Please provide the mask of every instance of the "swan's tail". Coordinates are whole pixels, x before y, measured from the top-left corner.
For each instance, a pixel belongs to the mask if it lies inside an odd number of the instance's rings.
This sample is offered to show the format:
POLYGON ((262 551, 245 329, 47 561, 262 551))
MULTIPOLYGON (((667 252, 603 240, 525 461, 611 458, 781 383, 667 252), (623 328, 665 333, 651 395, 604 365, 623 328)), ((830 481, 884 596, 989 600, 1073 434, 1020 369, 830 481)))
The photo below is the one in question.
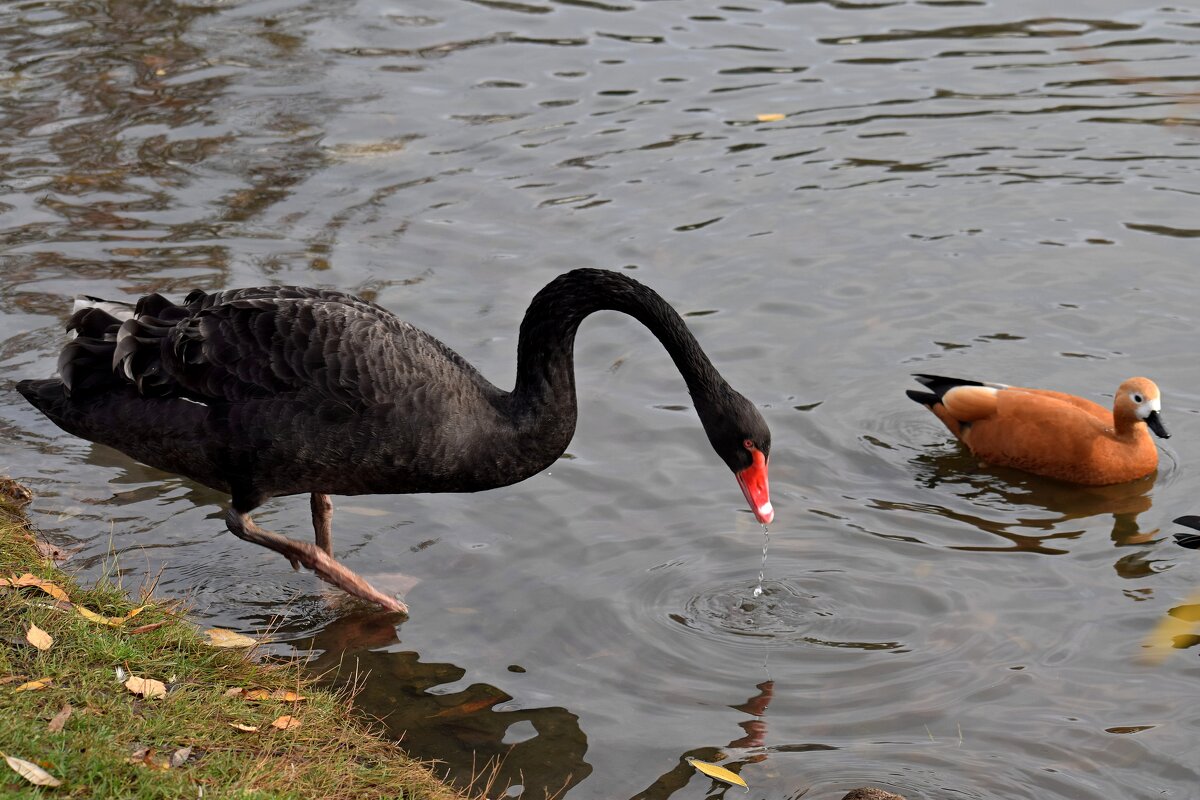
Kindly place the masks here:
POLYGON ((135 317, 135 305, 119 301, 107 301, 96 297, 85 295, 79 295, 74 298, 73 314, 88 309, 99 309, 120 322, 135 317))
MULTIPOLYGON (((141 298, 136 305, 118 301, 108 301, 85 295, 75 298, 75 310, 66 327, 76 336, 65 345, 58 359, 59 382, 67 395, 89 395, 131 384, 136 386, 140 394, 155 394, 154 389, 161 383, 160 342, 174 325, 189 315, 189 309, 174 304, 160 295, 152 294, 141 298)), ((44 395, 46 388, 41 387, 35 391, 40 396, 44 395)), ((25 394, 34 405, 39 405, 31 395, 25 394)))

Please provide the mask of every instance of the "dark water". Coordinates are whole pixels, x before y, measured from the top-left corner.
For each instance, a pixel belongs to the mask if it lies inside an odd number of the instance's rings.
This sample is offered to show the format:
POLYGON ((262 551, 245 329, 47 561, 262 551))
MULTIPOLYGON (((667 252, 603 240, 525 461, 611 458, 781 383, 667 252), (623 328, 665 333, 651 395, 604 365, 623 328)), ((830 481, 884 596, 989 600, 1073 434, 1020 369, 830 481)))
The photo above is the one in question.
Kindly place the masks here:
MULTIPOLYGON (((219 495, 63 434, 0 387, 0 467, 36 489, 35 520, 59 542, 82 547, 72 563, 92 577, 118 562, 130 586, 160 573, 159 591, 190 597, 203 620, 252 632, 281 620, 281 637, 320 652, 318 667, 370 671, 360 702, 420 755, 443 759, 459 781, 500 755, 499 783, 530 799, 566 786, 569 799, 719 795, 682 761, 688 755, 736 766, 759 798, 830 798, 868 782, 917 798, 1195 798, 1198 782, 1200 666, 1193 636, 1156 664, 1143 660, 1145 637, 1200 582, 1200 558, 1170 543, 1171 517, 1200 511, 1200 361, 1196 356, 1200 182, 1200 10, 1104 0, 1049 9, 1041 2, 634 2, 630 0, 158 3, 154 2, 9 2, 1 12, 0 364, 4 380, 52 374, 71 294, 113 297, 270 283, 320 284, 364 293, 442 337, 502 386, 511 383, 517 324, 531 294, 558 272, 581 264, 628 269, 679 307, 729 381, 761 405, 773 429, 772 482, 776 510, 764 597, 753 599, 763 536, 701 432, 681 382, 655 340, 617 314, 590 319, 579 337, 580 428, 566 458, 535 480, 484 495, 344 498, 334 519, 337 555, 384 587, 408 592, 410 621, 347 612, 312 576, 222 531, 219 495), (1172 431, 1157 478, 1105 490, 1077 489, 975 464, 903 392, 916 370, 1066 389, 1105 402, 1122 378, 1145 373, 1160 382, 1172 431)), ((257 516, 266 527, 307 538, 307 502, 275 501, 257 516)))

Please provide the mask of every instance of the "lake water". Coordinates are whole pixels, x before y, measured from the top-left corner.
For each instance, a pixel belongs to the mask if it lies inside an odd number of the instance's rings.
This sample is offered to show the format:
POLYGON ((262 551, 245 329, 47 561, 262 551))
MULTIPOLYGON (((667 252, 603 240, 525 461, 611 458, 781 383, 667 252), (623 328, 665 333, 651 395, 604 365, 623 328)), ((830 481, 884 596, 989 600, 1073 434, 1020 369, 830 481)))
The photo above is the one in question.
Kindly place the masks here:
MULTIPOLYGON (((858 784, 884 785, 915 799, 1195 798, 1200 780, 1200 638, 1184 636, 1152 663, 1143 643, 1173 608, 1183 617, 1200 577, 1200 555, 1171 543, 1172 517, 1200 511, 1200 363, 1195 322, 1200 304, 1200 8, 1111 0, 1078 4, 979 0, 842 2, 570 0, 157 2, 10 2, 1 10, 0 207, 0 467, 37 491, 33 518, 57 543, 80 548, 71 563, 90 579, 119 564, 125 583, 189 598, 202 621, 253 632, 270 626, 342 679, 367 674, 359 702, 420 756, 441 759, 459 782, 500 758, 497 787, 526 798, 694 798, 722 793, 683 762, 690 755, 739 769, 756 798, 834 799, 858 784), (674 303, 729 381, 761 406, 774 432, 771 481, 776 512, 763 597, 754 600, 763 535, 697 423, 683 384, 659 344, 632 320, 612 313, 588 320, 577 341, 580 426, 566 457, 543 475, 491 494, 335 498, 335 553, 386 590, 403 591, 413 613, 404 623, 342 605, 316 578, 224 531, 221 495, 62 433, 21 401, 9 380, 52 375, 72 294, 119 298, 273 283, 325 285, 364 294, 444 339, 502 387, 512 385, 517 325, 530 296, 557 273, 581 265, 628 270, 674 303), (1145 374, 1159 381, 1171 431, 1156 478, 1097 491, 977 465, 905 391, 919 371, 1063 389, 1106 403, 1122 378, 1145 374)), ((297 538, 310 536, 307 501, 288 497, 261 509, 259 523, 297 538)))

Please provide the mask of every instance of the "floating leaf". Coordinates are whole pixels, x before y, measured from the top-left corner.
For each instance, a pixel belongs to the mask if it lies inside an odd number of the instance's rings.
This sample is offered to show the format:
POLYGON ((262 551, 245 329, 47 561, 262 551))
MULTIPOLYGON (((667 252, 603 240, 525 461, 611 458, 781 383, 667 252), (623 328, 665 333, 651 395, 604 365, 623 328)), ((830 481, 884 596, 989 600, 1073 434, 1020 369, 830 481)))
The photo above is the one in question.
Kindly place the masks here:
POLYGON ((37 765, 25 760, 0 753, 12 769, 31 783, 38 786, 56 787, 61 785, 61 781, 53 776, 37 765))
POLYGON ((47 677, 22 684, 14 689, 14 692, 41 690, 52 683, 52 678, 47 677))
POLYGON ((28 642, 39 650, 44 652, 50 649, 54 640, 49 634, 35 625, 31 624, 29 629, 24 636, 28 642))
POLYGON ((124 684, 127 689, 132 693, 140 695, 147 699, 165 696, 167 692, 165 684, 159 680, 131 676, 124 684))
POLYGON ((260 729, 256 726, 247 725, 240 723, 229 723, 230 726, 240 731, 247 732, 256 732, 260 729))
POLYGON ((67 720, 73 712, 73 708, 69 703, 64 705, 62 709, 52 718, 47 727, 48 732, 55 733, 61 732, 67 720))
POLYGON ((258 641, 250 637, 229 630, 217 628, 212 628, 204 631, 209 637, 209 645, 214 647, 223 648, 250 647, 257 645, 258 641))
POLYGON ((786 115, 781 113, 765 113, 761 114, 757 114, 756 117, 757 121, 762 122, 771 122, 780 121, 786 118, 786 115))
POLYGON ((1147 638, 1144 645, 1148 650, 1143 659, 1152 663, 1161 662, 1174 648, 1176 637, 1184 636, 1193 632, 1196 627, 1196 622, 1192 614, 1186 613, 1192 608, 1200 608, 1200 592, 1195 592, 1184 603, 1170 611, 1164 618, 1159 621, 1147 638))
POLYGON ((279 717, 271 723, 272 727, 282 730, 286 730, 300 727, 303 723, 297 718, 290 715, 284 715, 279 717))
POLYGON ((691 766, 702 773, 714 779, 742 787, 748 792, 748 786, 744 780, 737 774, 721 766, 690 757, 686 759, 691 766))

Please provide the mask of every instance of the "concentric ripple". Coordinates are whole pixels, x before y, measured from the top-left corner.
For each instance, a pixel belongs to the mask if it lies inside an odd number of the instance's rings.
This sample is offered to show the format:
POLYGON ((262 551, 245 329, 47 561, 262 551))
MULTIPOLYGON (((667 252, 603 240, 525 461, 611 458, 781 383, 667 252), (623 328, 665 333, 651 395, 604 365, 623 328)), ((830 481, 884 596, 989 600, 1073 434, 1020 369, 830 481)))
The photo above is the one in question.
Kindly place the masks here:
POLYGON ((753 597, 757 581, 743 581, 710 587, 687 602, 682 612, 669 614, 672 620, 690 629, 717 637, 758 637, 792 639, 812 626, 814 618, 833 616, 834 609, 828 599, 811 593, 794 582, 783 580, 763 580, 761 596, 753 597))

